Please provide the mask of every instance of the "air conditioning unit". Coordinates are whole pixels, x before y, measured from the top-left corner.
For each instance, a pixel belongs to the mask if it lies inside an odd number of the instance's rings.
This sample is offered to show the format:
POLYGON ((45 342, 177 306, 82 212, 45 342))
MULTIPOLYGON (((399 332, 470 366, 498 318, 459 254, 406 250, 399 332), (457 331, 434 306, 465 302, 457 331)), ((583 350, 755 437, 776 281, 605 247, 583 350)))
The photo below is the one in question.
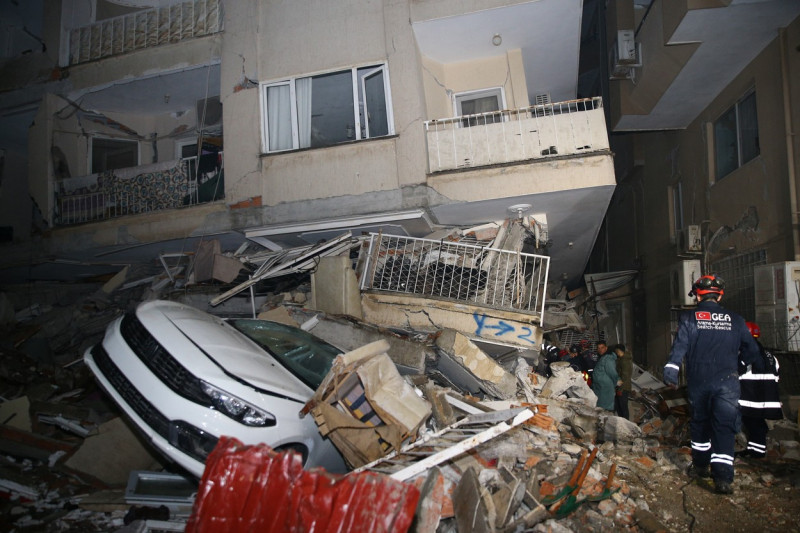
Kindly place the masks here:
POLYGON ((670 270, 670 302, 672 306, 685 307, 691 306, 695 304, 695 300, 693 296, 689 296, 694 281, 701 276, 701 263, 699 259, 683 260, 673 265, 670 270))
POLYGON ((636 46, 634 30, 619 30, 617 33, 616 49, 617 55, 617 63, 632 65, 637 63, 637 46, 636 46))
POLYGON ((753 270, 755 295, 755 321, 761 330, 761 343, 770 348, 786 351, 800 351, 800 261, 782 262, 755 266, 753 270))
POLYGON ((701 231, 699 225, 689 225, 686 227, 681 229, 677 234, 676 239, 677 249, 679 254, 692 254, 701 253, 703 248, 701 231))
POLYGON ((619 30, 615 42, 610 51, 609 64, 609 78, 613 80, 618 79, 632 79, 634 75, 634 68, 642 66, 641 55, 641 44, 635 42, 634 34, 634 30, 619 30))

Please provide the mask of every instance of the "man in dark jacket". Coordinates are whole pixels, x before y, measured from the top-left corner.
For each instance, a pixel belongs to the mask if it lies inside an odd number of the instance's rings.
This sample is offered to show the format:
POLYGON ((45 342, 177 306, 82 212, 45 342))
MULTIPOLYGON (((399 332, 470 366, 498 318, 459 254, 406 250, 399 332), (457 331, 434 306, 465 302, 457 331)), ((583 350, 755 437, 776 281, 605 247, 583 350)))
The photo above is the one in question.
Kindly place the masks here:
POLYGON ((692 458, 689 475, 693 477, 713 477, 716 491, 725 494, 732 493, 734 450, 735 437, 740 425, 738 402, 740 395, 738 364, 740 359, 760 370, 760 358, 757 346, 742 317, 722 307, 719 302, 724 292, 724 282, 716 275, 704 275, 695 281, 690 294, 698 298, 696 309, 684 311, 681 315, 669 359, 664 369, 664 382, 677 388, 680 365, 685 364, 688 397, 692 410, 690 426, 691 436, 692 458))
POLYGON ((747 322, 747 327, 758 345, 764 371, 757 373, 753 372, 752 365, 748 365, 741 361, 739 365, 741 396, 739 402, 742 420, 748 440, 746 449, 741 452, 737 452, 737 456, 745 456, 755 458, 762 458, 767 455, 766 438, 768 430, 766 419, 774 420, 783 418, 778 386, 779 376, 779 365, 777 359, 759 343, 760 329, 755 323, 747 322))

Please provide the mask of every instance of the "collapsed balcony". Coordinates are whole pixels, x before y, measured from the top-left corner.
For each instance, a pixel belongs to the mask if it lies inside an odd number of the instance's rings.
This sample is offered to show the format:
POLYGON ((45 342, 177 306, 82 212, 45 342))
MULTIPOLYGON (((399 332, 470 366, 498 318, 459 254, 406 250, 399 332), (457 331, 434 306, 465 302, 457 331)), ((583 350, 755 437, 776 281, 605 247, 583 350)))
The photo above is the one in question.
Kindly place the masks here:
POLYGON ((538 105, 512 110, 504 110, 426 121, 425 125, 430 173, 566 156, 579 156, 587 153, 608 150, 609 146, 601 97, 538 105))
POLYGON ((371 234, 361 285, 361 290, 382 291, 466 302, 471 305, 513 311, 534 316, 541 322, 543 316, 550 257, 465 243, 387 235, 371 234))
POLYGON ((222 152, 163 162, 107 171, 86 176, 57 180, 55 188, 56 209, 54 223, 62 226, 96 221, 134 214, 139 214, 211 202, 224 198, 224 173, 222 152))

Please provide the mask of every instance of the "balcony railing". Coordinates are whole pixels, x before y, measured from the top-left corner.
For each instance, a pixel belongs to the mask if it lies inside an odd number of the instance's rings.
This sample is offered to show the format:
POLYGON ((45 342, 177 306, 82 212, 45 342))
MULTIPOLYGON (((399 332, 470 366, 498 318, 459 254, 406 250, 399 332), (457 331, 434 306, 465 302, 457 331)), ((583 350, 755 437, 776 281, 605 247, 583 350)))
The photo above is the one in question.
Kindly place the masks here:
POLYGON ((505 110, 429 121, 425 122, 430 173, 460 169, 564 156, 573 156, 609 149, 609 145, 601 97, 533 106, 512 110, 505 110))
POLYGON ((465 302, 473 305, 513 311, 532 315, 541 321, 544 311, 545 297, 550 257, 461 243, 388 235, 371 234, 366 262, 361 279, 361 290, 385 291, 465 302))
POLYGON ((143 10, 125 15, 103 20, 90 25, 72 29, 70 33, 70 64, 72 65, 148 48, 180 42, 185 40, 221 32, 223 28, 222 2, 218 0, 192 0, 168 6, 143 10))
POLYGON ((224 197, 224 171, 222 163, 222 153, 186 158, 178 160, 110 171, 87 176, 60 180, 56 185, 56 210, 54 219, 55 225, 68 225, 103 220, 133 214, 140 214, 210 202, 224 197))

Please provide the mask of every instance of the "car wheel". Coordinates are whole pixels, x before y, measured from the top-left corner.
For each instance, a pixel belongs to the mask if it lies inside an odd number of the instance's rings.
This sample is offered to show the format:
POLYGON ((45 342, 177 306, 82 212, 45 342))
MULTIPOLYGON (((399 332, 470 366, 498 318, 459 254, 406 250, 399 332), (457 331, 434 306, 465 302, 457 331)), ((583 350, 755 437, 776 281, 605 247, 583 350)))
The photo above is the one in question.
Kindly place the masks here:
POLYGON ((279 452, 289 451, 293 451, 301 455, 303 465, 305 466, 307 461, 309 452, 307 447, 302 444, 291 443, 274 448, 274 451, 279 452))

